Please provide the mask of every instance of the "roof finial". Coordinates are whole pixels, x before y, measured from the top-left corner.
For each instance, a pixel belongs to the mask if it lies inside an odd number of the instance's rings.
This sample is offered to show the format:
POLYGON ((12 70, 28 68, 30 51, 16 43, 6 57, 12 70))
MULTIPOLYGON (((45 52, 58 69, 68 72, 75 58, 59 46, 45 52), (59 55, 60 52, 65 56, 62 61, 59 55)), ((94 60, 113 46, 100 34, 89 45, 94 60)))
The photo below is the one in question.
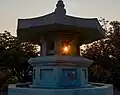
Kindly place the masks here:
POLYGON ((56 5, 57 9, 56 7, 55 12, 56 13, 60 15, 62 15, 60 14, 64 15, 66 14, 66 10, 64 8, 65 6, 62 0, 58 0, 58 3, 56 5))

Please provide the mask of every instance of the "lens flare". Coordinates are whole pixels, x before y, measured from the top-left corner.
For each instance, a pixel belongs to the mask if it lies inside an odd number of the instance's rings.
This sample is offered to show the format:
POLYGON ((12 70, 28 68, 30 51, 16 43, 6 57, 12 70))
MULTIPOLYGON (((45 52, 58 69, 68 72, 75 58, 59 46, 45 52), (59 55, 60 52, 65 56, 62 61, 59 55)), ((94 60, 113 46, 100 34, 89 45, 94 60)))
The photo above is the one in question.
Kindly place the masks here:
POLYGON ((64 52, 68 52, 69 50, 70 49, 66 46, 63 48, 64 52))
POLYGON ((70 46, 64 46, 63 48, 63 52, 66 53, 68 53, 70 50, 70 46))

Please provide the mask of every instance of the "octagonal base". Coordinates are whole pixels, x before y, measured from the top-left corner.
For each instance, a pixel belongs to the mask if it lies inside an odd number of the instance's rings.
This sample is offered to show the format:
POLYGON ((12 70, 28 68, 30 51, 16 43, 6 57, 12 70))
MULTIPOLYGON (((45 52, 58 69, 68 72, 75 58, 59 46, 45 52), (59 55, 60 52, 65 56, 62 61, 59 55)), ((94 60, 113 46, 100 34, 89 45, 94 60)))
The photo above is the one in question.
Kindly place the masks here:
POLYGON ((62 88, 64 89, 50 89, 36 88, 20 87, 16 87, 16 85, 9 85, 8 94, 9 95, 113 95, 113 86, 111 85, 105 84, 91 83, 90 82, 89 87, 84 88, 80 88, 66 89, 62 88))

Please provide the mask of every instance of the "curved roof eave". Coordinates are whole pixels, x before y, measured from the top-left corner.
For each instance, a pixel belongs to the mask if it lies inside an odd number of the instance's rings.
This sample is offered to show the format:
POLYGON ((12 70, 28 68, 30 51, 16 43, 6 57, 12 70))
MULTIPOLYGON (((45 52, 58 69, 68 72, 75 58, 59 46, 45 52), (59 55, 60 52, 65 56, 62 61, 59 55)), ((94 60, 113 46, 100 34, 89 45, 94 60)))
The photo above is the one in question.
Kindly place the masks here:
POLYGON ((50 13, 46 15, 39 17, 32 18, 22 19, 18 19, 18 29, 21 29, 33 27, 40 25, 39 26, 43 24, 45 23, 43 22, 48 22, 44 20, 50 19, 53 20, 54 16, 53 18, 54 14, 54 12, 53 12, 51 13, 50 13))
POLYGON ((53 12, 49 14, 47 14, 47 15, 35 18, 23 19, 18 19, 18 29, 23 29, 33 27, 38 27, 43 25, 58 24, 69 25, 79 27, 94 28, 98 30, 99 31, 104 35, 104 29, 103 31, 102 27, 99 22, 97 18, 83 18, 75 17, 67 15, 57 15, 55 14, 57 13, 53 12))
POLYGON ((104 29, 102 27, 99 22, 97 18, 83 18, 75 17, 67 15, 65 19, 66 19, 69 24, 72 23, 70 24, 78 27, 81 27, 92 28, 96 29, 104 35, 105 33, 104 29))

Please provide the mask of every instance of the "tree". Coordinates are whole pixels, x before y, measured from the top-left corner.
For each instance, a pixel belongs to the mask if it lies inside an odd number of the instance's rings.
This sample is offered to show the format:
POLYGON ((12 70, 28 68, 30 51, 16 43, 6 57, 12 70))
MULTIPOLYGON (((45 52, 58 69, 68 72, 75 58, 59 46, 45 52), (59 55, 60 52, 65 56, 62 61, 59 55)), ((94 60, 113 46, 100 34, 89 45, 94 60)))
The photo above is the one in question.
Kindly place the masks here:
POLYGON ((0 73, 2 74, 3 72, 4 76, 2 77, 1 75, 0 79, 4 80, 5 83, 6 79, 7 81, 9 77, 5 77, 9 75, 10 76, 17 76, 17 77, 20 82, 22 81, 23 83, 24 76, 22 76, 26 74, 26 69, 28 68, 29 64, 28 65, 28 60, 30 57, 34 57, 38 55, 36 54, 38 54, 36 45, 33 44, 29 42, 22 42, 16 37, 11 35, 10 32, 5 31, 4 33, 0 33, 0 67, 4 68, 8 68, 6 69, 2 70, 1 68, 0 73), (5 70, 7 71, 8 69, 12 72, 10 74, 6 73, 5 74, 5 70))
MULTIPOLYGON (((112 79, 116 77, 113 76, 118 76, 119 69, 115 69, 120 66, 120 22, 116 21, 110 21, 112 22, 105 23, 105 25, 109 23, 109 30, 108 28, 104 29, 106 30, 106 33, 105 38, 98 41, 94 42, 89 45, 84 46, 87 48, 84 50, 82 50, 82 54, 83 56, 88 58, 94 60, 94 63, 91 65, 90 70, 91 71, 93 67, 97 65, 96 69, 97 67, 98 69, 98 67, 102 69, 104 68, 104 71, 108 70, 111 74, 112 79)), ((105 79, 103 77, 105 76, 104 73, 105 72, 101 72, 97 71, 96 76, 98 76, 97 80, 101 79, 101 80, 105 79), (103 75, 102 78, 101 75, 102 75, 103 75)), ((105 20, 103 22, 106 20, 104 19, 101 20, 105 20)), ((120 77, 120 74, 119 75, 120 77)))

